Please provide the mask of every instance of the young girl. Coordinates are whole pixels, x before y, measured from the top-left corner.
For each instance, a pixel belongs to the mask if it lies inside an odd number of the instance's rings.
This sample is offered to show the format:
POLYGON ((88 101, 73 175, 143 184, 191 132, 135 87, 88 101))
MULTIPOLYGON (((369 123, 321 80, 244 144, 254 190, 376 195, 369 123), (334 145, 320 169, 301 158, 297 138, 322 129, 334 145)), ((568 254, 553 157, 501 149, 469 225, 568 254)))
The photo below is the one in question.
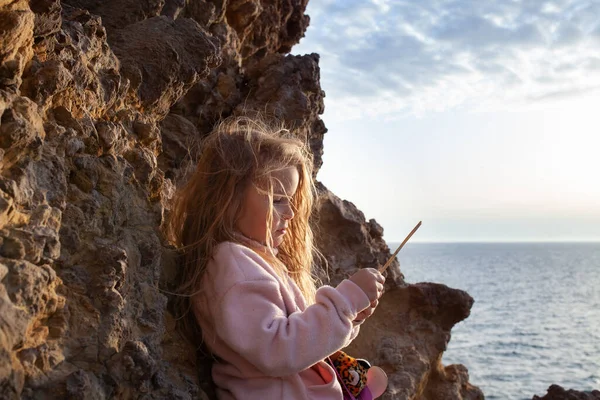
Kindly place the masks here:
POLYGON ((216 359, 211 371, 219 399, 343 399, 342 389, 331 366, 324 361, 329 355, 346 346, 357 336, 360 324, 373 313, 383 289, 384 278, 376 269, 362 269, 336 287, 323 286, 316 290, 311 271, 313 256, 313 238, 309 223, 315 192, 312 177, 312 159, 305 145, 284 129, 274 129, 256 120, 237 118, 222 122, 203 142, 197 168, 187 183, 176 195, 167 228, 168 235, 182 250, 182 267, 179 293, 185 294, 183 311, 192 310, 193 322, 200 327, 204 344, 216 359))

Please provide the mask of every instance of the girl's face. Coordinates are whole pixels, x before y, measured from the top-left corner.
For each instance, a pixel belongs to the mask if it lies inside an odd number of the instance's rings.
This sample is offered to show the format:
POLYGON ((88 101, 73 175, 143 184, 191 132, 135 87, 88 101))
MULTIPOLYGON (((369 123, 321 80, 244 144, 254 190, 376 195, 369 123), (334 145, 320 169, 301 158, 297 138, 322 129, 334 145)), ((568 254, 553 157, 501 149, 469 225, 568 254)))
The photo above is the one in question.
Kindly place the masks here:
POLYGON ((266 236, 271 235, 274 247, 278 247, 282 242, 287 231, 288 223, 294 216, 291 201, 298 187, 299 181, 299 174, 297 168, 293 167, 288 167, 283 169, 273 172, 271 176, 273 183, 273 213, 271 226, 267 228, 267 221, 269 212, 270 204, 268 195, 258 191, 255 185, 250 185, 245 194, 242 205, 241 215, 237 222, 237 229, 246 236, 261 243, 264 243, 266 236))

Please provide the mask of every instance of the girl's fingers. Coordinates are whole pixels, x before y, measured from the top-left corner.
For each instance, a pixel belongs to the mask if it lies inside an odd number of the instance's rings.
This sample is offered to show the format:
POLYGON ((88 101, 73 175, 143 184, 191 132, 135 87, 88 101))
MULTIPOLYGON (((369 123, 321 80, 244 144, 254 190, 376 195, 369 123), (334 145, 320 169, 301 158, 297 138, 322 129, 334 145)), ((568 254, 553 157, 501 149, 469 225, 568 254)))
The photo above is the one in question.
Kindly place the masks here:
POLYGON ((379 299, 383 294, 384 286, 379 284, 378 283, 377 292, 377 299, 379 299))
POLYGON ((354 322, 359 322, 367 318, 368 318, 374 313, 375 309, 378 305, 378 300, 373 300, 370 304, 370 306, 366 309, 357 314, 357 316, 354 322))
POLYGON ((372 315, 375 309, 370 307, 363 311, 363 319, 365 319, 372 315))
POLYGON ((372 268, 368 268, 368 269, 375 277, 376 281, 383 284, 384 283, 385 283, 386 278, 376 269, 372 268))
POLYGON ((373 295, 375 296, 370 297, 369 299, 371 302, 377 300, 379 296, 379 292, 377 292, 373 295))

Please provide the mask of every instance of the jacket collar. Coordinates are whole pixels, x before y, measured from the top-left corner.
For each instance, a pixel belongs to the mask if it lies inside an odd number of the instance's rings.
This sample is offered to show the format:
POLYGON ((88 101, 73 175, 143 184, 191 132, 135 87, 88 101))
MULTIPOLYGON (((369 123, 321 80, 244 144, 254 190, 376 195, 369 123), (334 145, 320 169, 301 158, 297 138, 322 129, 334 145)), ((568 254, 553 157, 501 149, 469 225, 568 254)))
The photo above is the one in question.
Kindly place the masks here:
POLYGON ((267 254, 271 254, 275 257, 278 253, 278 249, 269 247, 262 243, 248 237, 239 232, 235 231, 237 232, 233 232, 233 237, 241 243, 249 247, 260 251, 267 254))

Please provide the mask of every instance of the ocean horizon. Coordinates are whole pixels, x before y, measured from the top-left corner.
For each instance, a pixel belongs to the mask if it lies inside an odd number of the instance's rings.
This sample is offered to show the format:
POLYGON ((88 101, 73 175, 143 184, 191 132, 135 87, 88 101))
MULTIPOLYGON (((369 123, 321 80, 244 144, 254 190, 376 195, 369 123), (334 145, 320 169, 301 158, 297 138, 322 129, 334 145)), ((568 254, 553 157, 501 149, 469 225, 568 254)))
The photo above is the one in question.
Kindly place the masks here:
MULTIPOLYGON (((468 292, 475 300, 470 316, 452 329, 452 337, 443 358, 444 365, 463 364, 468 368, 471 383, 481 388, 487 399, 530 400, 534 395, 543 396, 551 384, 558 384, 565 388, 586 391, 600 389, 600 279, 600 241, 520 241, 516 242, 408 242, 398 255, 402 272, 408 283, 435 282, 468 292)), ((400 242, 391 242, 387 244, 393 252, 400 242)))

